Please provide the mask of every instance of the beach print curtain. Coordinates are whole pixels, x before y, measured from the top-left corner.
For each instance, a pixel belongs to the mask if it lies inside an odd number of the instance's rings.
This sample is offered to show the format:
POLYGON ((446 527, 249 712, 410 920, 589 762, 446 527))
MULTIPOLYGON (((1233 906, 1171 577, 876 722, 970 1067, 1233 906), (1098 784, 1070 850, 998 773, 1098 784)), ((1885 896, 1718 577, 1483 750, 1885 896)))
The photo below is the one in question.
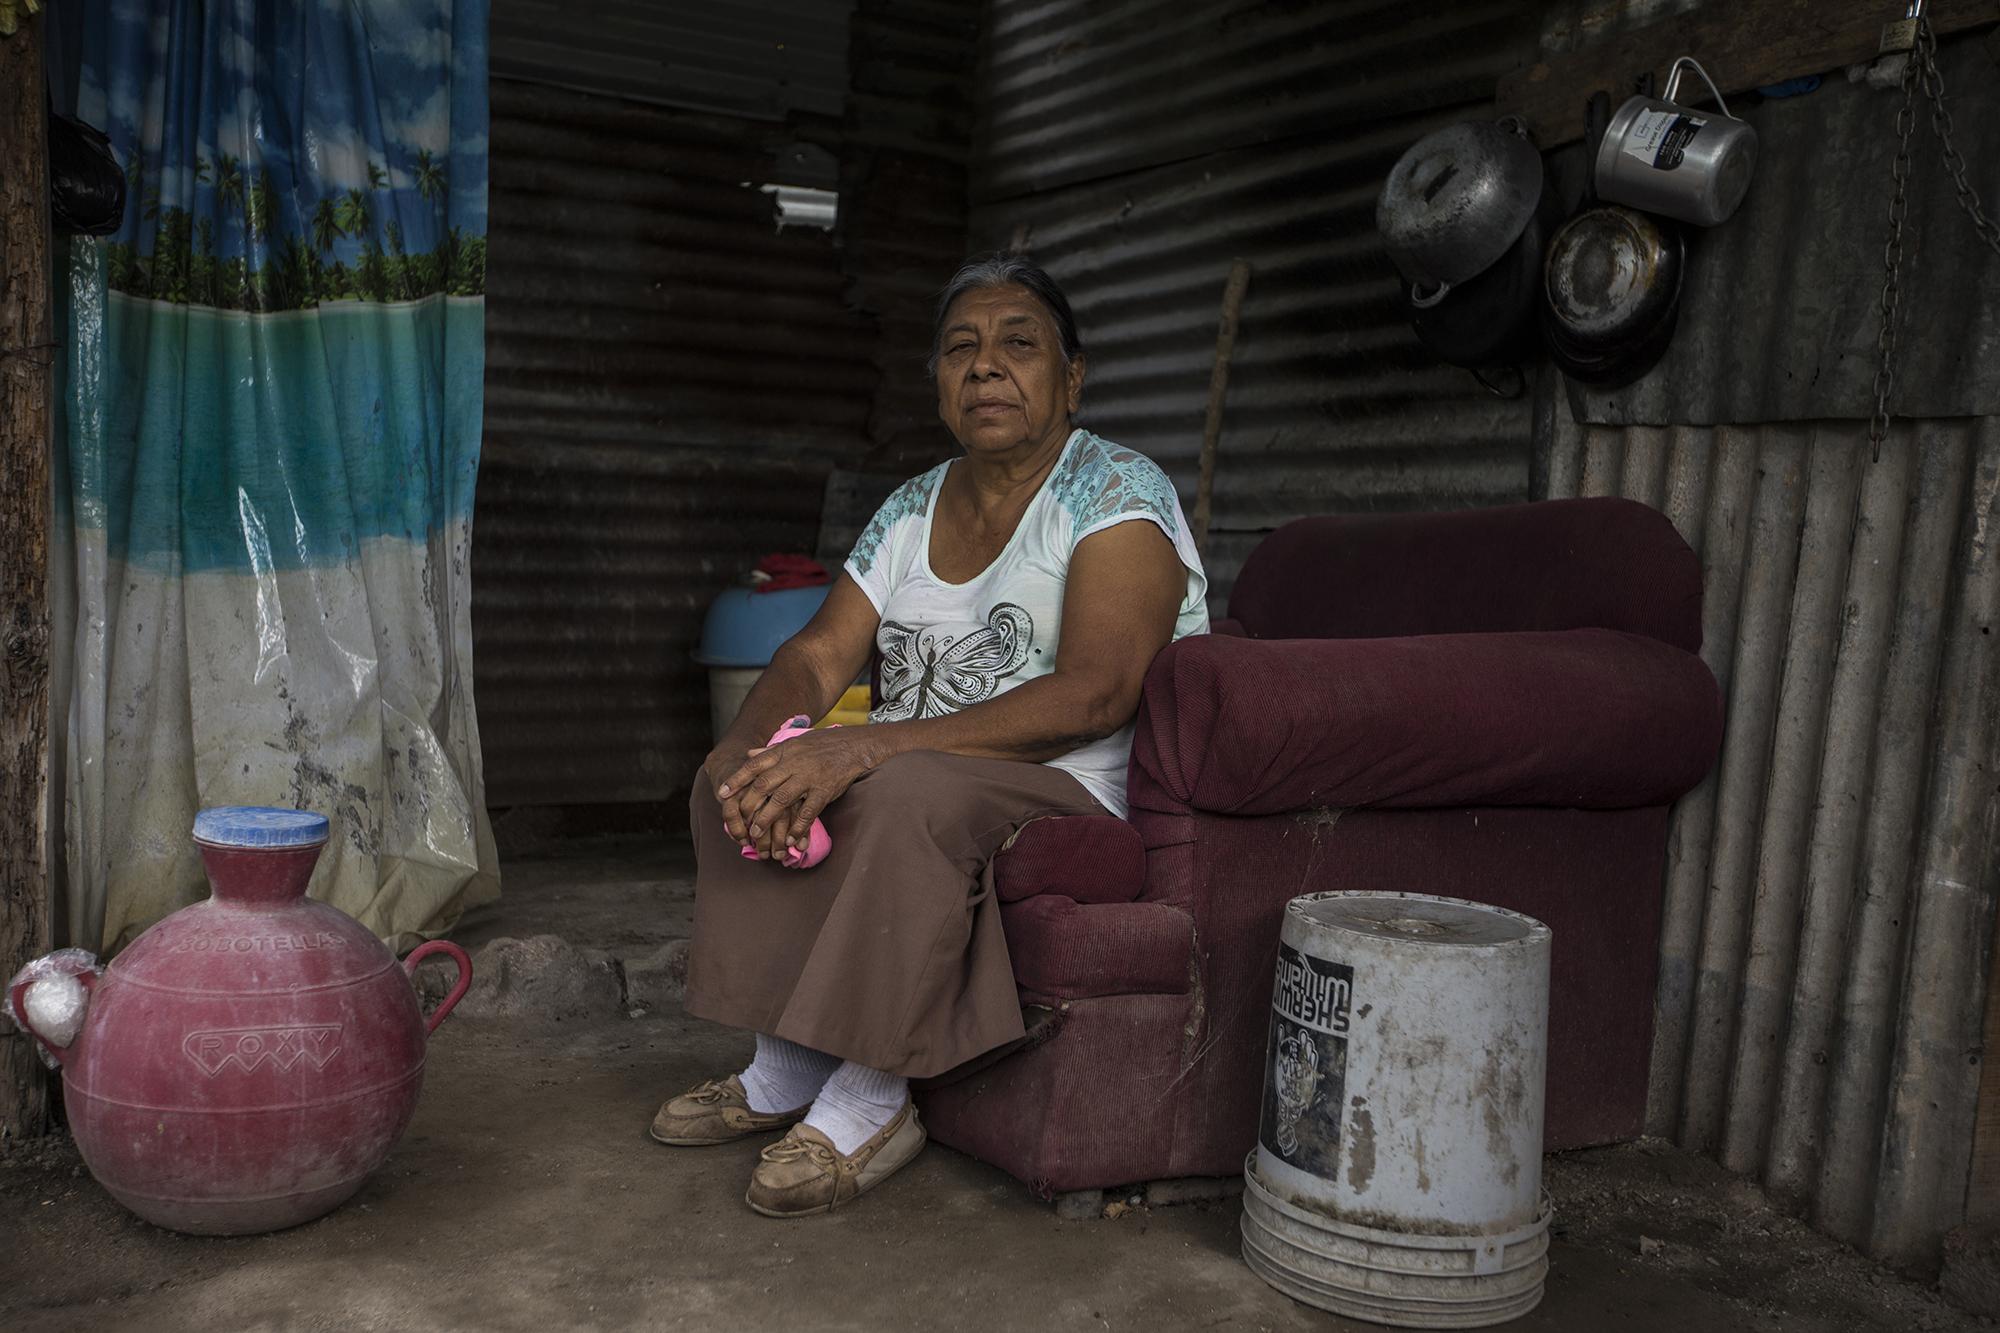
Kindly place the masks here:
POLYGON ((198 808, 251 803, 317 810, 333 822, 312 891, 402 947, 498 892, 471 691, 468 556, 481 416, 487 159, 486 0, 70 0, 82 9, 77 114, 106 131, 128 177, 128 213, 116 236, 69 241, 64 441, 57 519, 70 535, 75 621, 67 670, 65 913, 72 943, 109 950, 207 890, 188 832, 198 808))

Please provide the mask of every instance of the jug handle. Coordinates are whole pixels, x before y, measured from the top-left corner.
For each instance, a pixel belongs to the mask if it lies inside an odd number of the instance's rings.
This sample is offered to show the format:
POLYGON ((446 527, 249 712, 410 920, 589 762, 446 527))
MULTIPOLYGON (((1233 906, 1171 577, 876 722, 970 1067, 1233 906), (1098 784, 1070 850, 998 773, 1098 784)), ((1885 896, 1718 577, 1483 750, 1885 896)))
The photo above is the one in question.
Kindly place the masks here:
MULTIPOLYGON (((67 1047, 59 1047, 53 1044, 28 1022, 25 1004, 25 993, 34 982, 26 979, 12 988, 11 995, 13 1011, 21 1015, 21 1027, 59 1064, 66 1064, 67 1047)), ((99 973, 93 969, 74 974, 87 992, 94 994, 94 989, 99 973)))
POLYGON ((471 961, 463 948, 449 941, 433 940, 420 945, 403 960, 405 971, 413 978, 417 964, 425 958, 435 954, 445 954, 455 962, 458 970, 458 981, 427 1020, 426 1035, 432 1033, 461 999, 469 987, 472 977, 471 961))
POLYGON ((1705 83, 1724 117, 1733 120, 1741 120, 1729 112, 1727 105, 1714 82, 1707 72, 1693 56, 1682 56, 1675 61, 1670 71, 1664 95, 1664 101, 1675 102, 1682 76, 1686 68, 1693 68, 1705 83))

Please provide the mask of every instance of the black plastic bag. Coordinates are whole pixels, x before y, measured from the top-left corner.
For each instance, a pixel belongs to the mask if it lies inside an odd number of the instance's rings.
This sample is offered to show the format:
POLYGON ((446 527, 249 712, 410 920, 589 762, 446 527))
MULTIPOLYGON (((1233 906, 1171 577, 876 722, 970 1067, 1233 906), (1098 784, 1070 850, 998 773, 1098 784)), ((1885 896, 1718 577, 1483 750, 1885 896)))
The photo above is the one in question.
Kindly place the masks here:
POLYGON ((116 232, 122 222, 127 182, 106 136, 93 126, 67 115, 52 112, 49 124, 50 202, 54 226, 61 231, 99 236, 116 232))

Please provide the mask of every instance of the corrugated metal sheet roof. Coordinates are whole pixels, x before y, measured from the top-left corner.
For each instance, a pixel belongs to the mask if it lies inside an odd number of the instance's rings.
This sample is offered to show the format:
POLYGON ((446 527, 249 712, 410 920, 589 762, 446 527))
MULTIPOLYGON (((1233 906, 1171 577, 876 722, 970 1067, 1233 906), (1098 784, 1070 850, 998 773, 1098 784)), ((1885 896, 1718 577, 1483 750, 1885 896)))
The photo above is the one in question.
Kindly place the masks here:
POLYGON ((1535 6, 1522 0, 1491 0, 1424 6, 1389 0, 1274 4, 1259 0, 1209 0, 1168 6, 1153 1, 997 0, 991 10, 973 176, 975 199, 994 200, 1151 167, 1223 149, 1304 136, 1325 137, 1340 127, 1455 104, 1490 101, 1497 75, 1534 55, 1535 6))
POLYGON ((2000 705, 2000 420, 1901 423, 1875 463, 1861 422, 1716 428, 1571 427, 1562 412, 1550 466, 1551 495, 1623 494, 1663 509, 1702 557, 1706 571, 1704 653, 1729 702, 1719 768, 1677 807, 1670 842, 1649 1127, 1761 1181, 1835 1235, 1877 1256, 1907 1264, 1934 1263, 1944 1231, 1962 1219, 1981 1067, 1982 1025, 2000 860, 1994 841, 2000 705))
POLYGON ((832 237, 813 229, 775 229, 771 198, 741 183, 758 178, 785 136, 772 128, 497 79, 493 82, 486 428, 475 525, 473 587, 476 688, 490 802, 496 806, 663 799, 682 789, 709 743, 705 673, 690 660, 707 602, 766 552, 813 548, 825 478, 835 460, 863 452, 875 373, 871 326, 848 309, 832 237))
POLYGON ((853 0, 733 0, 729 3, 694 4, 681 0, 492 0, 489 64, 493 76, 536 82, 648 102, 767 120, 779 120, 796 111, 839 117, 847 90, 848 25, 853 0))

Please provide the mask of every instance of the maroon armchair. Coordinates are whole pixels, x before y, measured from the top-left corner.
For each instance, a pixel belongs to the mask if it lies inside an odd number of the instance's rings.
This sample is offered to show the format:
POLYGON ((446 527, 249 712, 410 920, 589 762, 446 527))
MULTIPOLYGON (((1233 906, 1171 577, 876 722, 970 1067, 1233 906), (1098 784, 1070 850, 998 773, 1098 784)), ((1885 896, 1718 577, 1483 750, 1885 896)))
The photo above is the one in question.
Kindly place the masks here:
POLYGON ((1552 1149, 1631 1139, 1642 1132, 1669 805, 1708 772, 1721 740, 1720 692, 1699 657, 1701 570, 1665 517, 1633 501, 1588 498, 1457 513, 1303 519, 1270 536, 1246 562, 1219 633, 1176 643, 1159 656, 1146 680, 1130 774, 1131 819, 1059 818, 1031 823, 996 860, 994 881, 1023 1002, 1034 1017, 1027 1041, 992 1063, 919 1091, 932 1136, 1005 1169, 1045 1195, 1170 1177, 1235 1175, 1254 1142, 1269 999, 1283 904, 1302 892, 1378 888, 1465 897, 1530 913, 1554 930, 1545 1145, 1552 1149))

